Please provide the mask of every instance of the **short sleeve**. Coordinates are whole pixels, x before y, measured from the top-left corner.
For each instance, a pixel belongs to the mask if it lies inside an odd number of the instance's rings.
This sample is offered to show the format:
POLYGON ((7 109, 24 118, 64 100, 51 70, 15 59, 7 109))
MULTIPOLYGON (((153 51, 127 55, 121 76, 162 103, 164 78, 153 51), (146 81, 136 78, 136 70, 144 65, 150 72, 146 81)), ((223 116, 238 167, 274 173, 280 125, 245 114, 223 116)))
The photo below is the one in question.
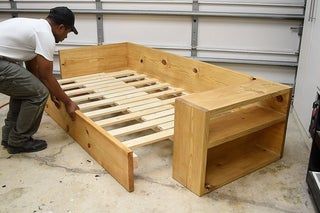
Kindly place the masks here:
POLYGON ((53 61, 54 50, 55 48, 55 43, 53 35, 49 32, 43 31, 39 31, 41 32, 36 32, 35 35, 36 44, 35 53, 41 55, 45 58, 50 61, 53 61))

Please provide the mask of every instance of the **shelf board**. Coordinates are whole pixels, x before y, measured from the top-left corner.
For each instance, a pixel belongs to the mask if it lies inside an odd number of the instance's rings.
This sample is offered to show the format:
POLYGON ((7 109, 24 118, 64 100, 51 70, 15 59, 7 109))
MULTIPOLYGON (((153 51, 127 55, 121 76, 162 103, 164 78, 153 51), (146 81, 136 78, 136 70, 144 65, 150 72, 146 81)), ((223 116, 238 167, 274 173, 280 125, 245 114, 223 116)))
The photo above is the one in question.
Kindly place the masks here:
POLYGON ((230 112, 212 120, 210 126, 209 141, 208 148, 210 148, 246 135, 263 129, 271 126, 277 123, 282 122, 286 120, 286 115, 273 110, 256 105, 252 105, 246 108, 242 108, 236 111, 230 112))
POLYGON ((208 153, 208 159, 206 173, 206 184, 210 184, 210 190, 213 190, 232 181, 252 172, 269 164, 270 163, 280 159, 280 154, 270 151, 258 145, 253 141, 249 140, 250 142, 233 143, 229 143, 223 144, 217 147, 210 149, 208 153))

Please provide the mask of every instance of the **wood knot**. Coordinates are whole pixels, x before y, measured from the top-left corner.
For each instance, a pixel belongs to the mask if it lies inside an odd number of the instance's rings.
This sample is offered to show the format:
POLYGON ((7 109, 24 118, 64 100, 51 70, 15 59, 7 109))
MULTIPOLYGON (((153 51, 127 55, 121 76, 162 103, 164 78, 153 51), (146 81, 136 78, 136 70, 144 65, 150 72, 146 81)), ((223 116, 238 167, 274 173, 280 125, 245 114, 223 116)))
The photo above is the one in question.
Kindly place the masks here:
POLYGON ((276 99, 278 102, 282 102, 283 100, 283 96, 280 95, 276 97, 276 99))
POLYGON ((196 75, 198 73, 198 69, 197 68, 193 68, 193 71, 196 75))

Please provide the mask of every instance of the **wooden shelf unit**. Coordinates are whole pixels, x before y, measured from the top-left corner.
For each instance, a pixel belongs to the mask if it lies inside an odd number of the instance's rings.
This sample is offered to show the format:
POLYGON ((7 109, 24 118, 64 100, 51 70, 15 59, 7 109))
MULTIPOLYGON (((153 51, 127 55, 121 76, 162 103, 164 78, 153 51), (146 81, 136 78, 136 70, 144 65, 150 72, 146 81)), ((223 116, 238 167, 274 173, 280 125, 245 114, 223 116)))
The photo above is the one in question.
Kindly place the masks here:
POLYGON ((57 109, 52 101, 48 100, 46 112, 129 192, 134 191, 134 166, 137 156, 132 152, 136 148, 167 139, 173 139, 173 178, 198 195, 202 195, 212 190, 278 159, 282 156, 289 105, 291 88, 287 86, 267 81, 220 67, 131 43, 113 44, 62 50, 59 52, 60 60, 60 69, 62 78, 59 83, 68 96, 79 105, 75 121, 71 121, 64 107, 57 109), (149 133, 139 135, 142 130, 149 133))
POLYGON ((290 88, 285 89, 281 85, 265 81, 257 80, 253 80, 248 83, 210 91, 178 98, 176 104, 173 164, 173 177, 179 182, 196 194, 200 196, 281 158, 282 157, 288 113, 290 102, 290 88))

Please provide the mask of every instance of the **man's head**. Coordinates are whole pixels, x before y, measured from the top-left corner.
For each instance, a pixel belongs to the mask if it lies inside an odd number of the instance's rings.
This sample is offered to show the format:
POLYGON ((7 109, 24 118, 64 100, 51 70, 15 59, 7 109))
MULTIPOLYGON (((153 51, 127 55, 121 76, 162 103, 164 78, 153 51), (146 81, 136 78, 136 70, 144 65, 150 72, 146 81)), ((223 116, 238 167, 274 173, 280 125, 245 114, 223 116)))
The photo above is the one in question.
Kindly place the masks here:
POLYGON ((56 43, 57 43, 64 40, 69 32, 73 32, 78 35, 78 32, 74 25, 75 19, 75 17, 72 11, 66 7, 56 7, 51 9, 49 15, 48 14, 47 19, 52 27, 52 31, 55 38, 56 43))

